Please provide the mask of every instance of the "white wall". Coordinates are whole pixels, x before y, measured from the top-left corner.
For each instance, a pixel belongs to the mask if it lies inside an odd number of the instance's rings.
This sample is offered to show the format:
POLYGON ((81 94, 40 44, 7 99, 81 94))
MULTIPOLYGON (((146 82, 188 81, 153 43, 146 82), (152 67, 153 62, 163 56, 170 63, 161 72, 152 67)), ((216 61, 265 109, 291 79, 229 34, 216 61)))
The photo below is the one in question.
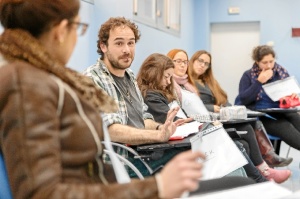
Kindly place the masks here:
MULTIPOLYGON (((274 48, 277 54, 277 58, 278 63, 284 66, 288 70, 290 74, 295 75, 299 82, 300 79, 300 37, 291 37, 291 27, 300 27, 300 0, 253 0, 249 1, 231 0, 210 0, 209 11, 209 23, 245 22, 259 21, 261 25, 260 30, 260 44, 265 44, 270 41, 274 41, 274 48), (227 9, 232 6, 240 8, 240 14, 236 15, 228 15, 227 9)), ((207 46, 208 50, 209 46, 207 46)))

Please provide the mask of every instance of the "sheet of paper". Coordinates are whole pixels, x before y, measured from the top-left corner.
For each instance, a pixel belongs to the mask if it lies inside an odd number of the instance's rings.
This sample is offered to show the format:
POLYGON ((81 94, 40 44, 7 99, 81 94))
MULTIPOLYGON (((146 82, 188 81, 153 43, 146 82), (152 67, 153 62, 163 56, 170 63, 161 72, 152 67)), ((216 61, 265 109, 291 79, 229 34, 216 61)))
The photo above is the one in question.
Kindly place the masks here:
MULTIPOLYGON (((225 199, 254 199, 258 198, 265 199, 271 199, 288 198, 293 195, 291 191, 273 182, 263 182, 265 183, 260 183, 252 185, 245 186, 238 188, 231 189, 222 191, 205 194, 197 196, 197 195, 189 197, 189 198, 200 199, 214 199, 218 198, 225 199)), ((200 188, 201 190, 201 185, 200 188)))
POLYGON ((195 121, 194 122, 186 123, 180 126, 178 126, 175 132, 171 137, 171 138, 176 137, 186 137, 191 134, 194 133, 198 132, 199 130, 199 126, 203 124, 202 123, 195 121))
POLYGON ((248 163, 246 159, 234 143, 225 130, 222 125, 218 125, 210 128, 206 130, 195 135, 190 139, 192 151, 200 151, 205 155, 205 159, 203 162, 204 166, 202 170, 203 177, 200 179, 205 180, 223 177, 229 173, 243 166, 248 163), (227 162, 225 165, 221 166, 223 162, 227 162))
POLYGON ((274 101, 278 101, 281 98, 293 94, 291 93, 295 93, 299 94, 300 92, 299 84, 294 76, 292 76, 285 79, 276 81, 262 86, 267 95, 274 101))
MULTIPOLYGON (((181 108, 180 108, 176 115, 176 116, 184 119, 187 118, 185 114, 182 110, 181 108)), ((169 103, 169 105, 170 109, 178 107, 180 107, 176 100, 172 101, 174 102, 169 103)))

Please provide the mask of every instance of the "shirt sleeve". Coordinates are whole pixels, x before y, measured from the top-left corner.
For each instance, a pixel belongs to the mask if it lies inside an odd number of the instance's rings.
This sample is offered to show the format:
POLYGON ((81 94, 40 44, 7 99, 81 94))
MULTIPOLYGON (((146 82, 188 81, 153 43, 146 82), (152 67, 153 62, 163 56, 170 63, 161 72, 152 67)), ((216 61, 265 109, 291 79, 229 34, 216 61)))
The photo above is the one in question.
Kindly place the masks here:
POLYGON ((247 106, 248 105, 255 103, 257 96, 260 90, 261 88, 262 90, 262 84, 257 80, 255 80, 253 81, 250 76, 250 71, 246 71, 243 75, 240 81, 239 86, 239 98, 242 104, 247 106))

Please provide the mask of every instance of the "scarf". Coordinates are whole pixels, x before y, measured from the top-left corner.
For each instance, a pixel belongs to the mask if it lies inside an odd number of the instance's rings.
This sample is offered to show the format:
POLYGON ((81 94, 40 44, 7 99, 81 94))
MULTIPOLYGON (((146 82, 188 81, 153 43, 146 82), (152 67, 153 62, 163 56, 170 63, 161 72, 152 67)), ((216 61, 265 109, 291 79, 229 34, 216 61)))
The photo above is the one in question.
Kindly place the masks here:
MULTIPOLYGON (((272 80, 274 78, 275 74, 278 74, 280 80, 284 79, 288 77, 289 77, 289 75, 286 69, 281 66, 275 62, 275 64, 272 70, 273 70, 273 76, 268 81, 272 80)), ((262 70, 259 67, 255 62, 251 69, 251 77, 252 81, 256 81, 258 77, 262 70)), ((256 100, 258 100, 262 99, 263 89, 262 87, 258 94, 256 100)))
POLYGON ((187 90, 193 93, 196 93, 197 95, 197 90, 195 89, 193 85, 191 85, 188 81, 188 76, 186 73, 185 75, 181 77, 174 74, 173 75, 173 80, 176 93, 180 101, 182 101, 181 86, 182 86, 187 90))
POLYGON ((21 61, 29 63, 32 66, 56 76, 69 85, 75 90, 84 98, 96 107, 100 111, 107 112, 111 112, 116 109, 116 106, 114 100, 106 95, 103 91, 97 88, 94 83, 91 79, 71 69, 66 67, 62 64, 56 60, 50 55, 39 41, 26 31, 19 29, 6 29, 0 37, 0 53, 9 61, 21 61))

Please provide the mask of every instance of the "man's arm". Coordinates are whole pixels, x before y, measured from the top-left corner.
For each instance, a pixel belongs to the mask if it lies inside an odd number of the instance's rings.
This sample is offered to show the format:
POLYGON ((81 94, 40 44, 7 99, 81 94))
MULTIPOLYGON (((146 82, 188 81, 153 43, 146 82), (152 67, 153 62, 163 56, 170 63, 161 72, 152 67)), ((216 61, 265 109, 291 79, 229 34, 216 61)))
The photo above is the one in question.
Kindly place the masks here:
POLYGON ((123 143, 133 145, 137 145, 151 143, 165 142, 170 138, 164 139, 168 136, 163 136, 163 134, 158 130, 138 129, 136 128, 121 124, 111 124, 108 129, 111 137, 111 141, 116 142, 123 143))
POLYGON ((146 119, 145 121, 144 119, 145 129, 153 130, 156 129, 154 130, 158 130, 160 129, 162 124, 160 123, 158 123, 151 119, 146 119), (159 127, 158 129, 156 128, 159 127))
POLYGON ((167 119, 165 123, 161 125, 160 125, 158 130, 156 130, 158 123, 154 122, 154 121, 149 119, 144 121, 146 122, 145 123, 146 129, 139 129, 135 128, 125 125, 115 123, 110 125, 108 128, 111 138, 112 141, 126 144, 135 145, 145 144, 152 143, 164 142, 168 141, 171 135, 175 132, 177 124, 178 125, 178 121, 174 122, 172 122, 177 113, 179 109, 179 107, 178 107, 174 109, 171 109, 168 113, 167 119))

